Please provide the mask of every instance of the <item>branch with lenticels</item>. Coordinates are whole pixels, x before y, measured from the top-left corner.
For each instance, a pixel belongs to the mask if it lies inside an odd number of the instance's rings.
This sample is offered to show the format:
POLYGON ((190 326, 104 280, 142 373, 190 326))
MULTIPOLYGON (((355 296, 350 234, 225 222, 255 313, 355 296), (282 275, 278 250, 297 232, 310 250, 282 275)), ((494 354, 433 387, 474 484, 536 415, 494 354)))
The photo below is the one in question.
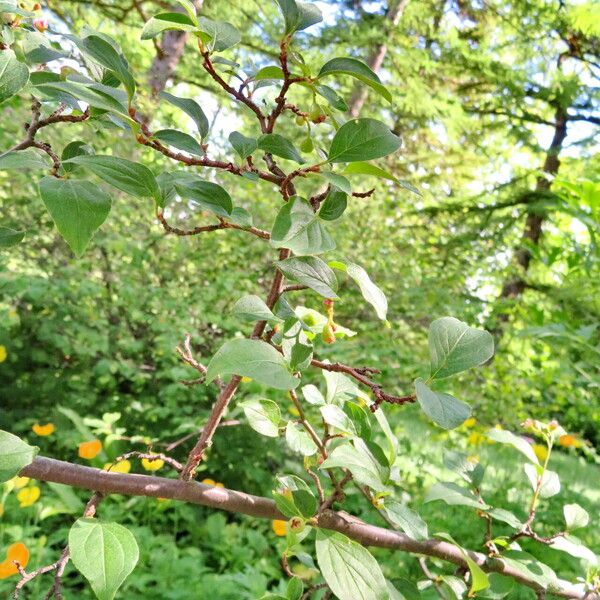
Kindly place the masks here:
MULTIPOLYGON (((21 471, 20 475, 43 481, 54 482, 94 491, 102 495, 117 494, 171 499, 260 518, 275 519, 285 519, 271 499, 251 495, 238 491, 215 487, 195 482, 146 475, 115 473, 44 457, 38 457, 21 471)), ((325 529, 339 532, 364 545, 402 551, 415 555, 429 556, 449 562, 462 568, 469 568, 464 553, 486 572, 503 574, 537 591, 543 590, 542 586, 524 570, 504 562, 501 557, 489 557, 482 553, 464 550, 453 544, 435 538, 418 541, 403 533, 369 524, 347 513, 325 510, 315 517, 312 524, 325 529)), ((600 593, 592 590, 586 590, 582 584, 576 585, 560 580, 552 590, 552 594, 559 597, 577 600, 600 600, 600 593)))

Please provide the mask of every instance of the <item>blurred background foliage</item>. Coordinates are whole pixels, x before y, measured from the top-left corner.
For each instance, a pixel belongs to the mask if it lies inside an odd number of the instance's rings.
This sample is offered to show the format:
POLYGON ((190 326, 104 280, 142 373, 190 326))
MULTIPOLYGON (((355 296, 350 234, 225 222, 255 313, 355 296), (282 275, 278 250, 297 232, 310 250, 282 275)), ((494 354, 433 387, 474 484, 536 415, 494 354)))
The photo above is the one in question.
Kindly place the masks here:
MULTIPOLYGON (((397 3, 351 0, 318 2, 326 17, 323 25, 298 37, 297 46, 314 70, 329 57, 348 55, 367 60, 385 47, 380 76, 395 96, 393 107, 368 94, 361 114, 386 120, 403 139, 403 149, 381 165, 422 191, 422 198, 392 183, 361 176, 360 187, 377 189, 372 197, 354 200, 336 229, 337 255, 361 264, 388 295, 390 328, 382 327, 352 285, 344 284, 335 320, 359 332, 355 338, 317 349, 320 357, 381 368, 385 389, 409 394, 411 381, 427 369, 427 325, 444 314, 493 331, 497 344, 496 357, 489 365, 455 379, 448 390, 471 404, 477 422, 450 435, 425 424, 415 406, 385 408, 405 452, 406 494, 416 502, 441 472, 440 440, 489 460, 495 495, 517 506, 527 487, 523 474, 515 473, 510 454, 486 443, 479 432, 497 424, 516 431, 524 418, 557 419, 579 441, 558 457, 556 469, 569 477, 568 490, 543 510, 550 532, 570 496, 597 518, 600 489, 596 449, 600 444, 600 264, 597 240, 600 206, 598 127, 600 16, 592 3, 548 0, 408 0, 397 3), (560 115, 568 116, 565 138, 554 146, 560 115), (517 263, 519 248, 530 256, 525 269, 517 263), (548 168, 548 157, 559 156, 559 171, 548 168), (541 236, 527 235, 537 218, 541 236), (391 11, 400 9, 396 24, 390 22, 391 11)), ((194 376, 173 351, 188 331, 198 354, 208 358, 225 339, 247 329, 227 313, 244 293, 265 294, 274 255, 239 231, 223 231, 188 239, 165 235, 149 205, 113 191, 113 211, 84 256, 76 261, 55 229, 38 196, 35 178, 29 172, 0 171, 0 212, 4 226, 28 230, 24 244, 0 254, 0 342, 7 354, 0 366, 0 427, 24 435, 52 456, 76 461, 83 426, 106 442, 97 466, 152 439, 156 449, 200 428, 210 409, 216 388, 181 384, 194 376), (42 439, 31 433, 32 424, 49 422, 57 429, 42 439)), ((283 575, 270 557, 278 542, 267 524, 170 502, 114 497, 101 506, 104 515, 127 515, 143 550, 142 563, 126 584, 126 598, 257 598, 267 590, 283 589, 283 575)), ((140 24, 168 1, 66 0, 44 9, 52 30, 79 32, 84 25, 109 33, 119 41, 138 79, 141 109, 157 125, 192 131, 185 117, 155 100, 148 83, 157 52, 151 41, 139 41, 140 24)), ((278 441, 265 440, 243 425, 220 429, 202 475, 247 492, 269 495, 274 473, 298 468, 278 441)), ((39 502, 20 509, 15 490, 5 493, 2 542, 29 536, 37 564, 52 561, 81 502, 80 494, 44 484, 39 502)), ((165 84, 168 91, 197 99, 211 119, 211 157, 232 157, 226 138, 231 130, 254 133, 251 116, 222 96, 200 67, 191 43, 165 84)), ((275 3, 250 0, 204 0, 203 14, 231 21, 243 34, 243 43, 228 52, 233 60, 256 68, 273 63, 282 25, 275 3)), ((54 127, 49 140, 57 151, 78 138, 96 150, 142 161, 157 173, 170 167, 162 157, 132 144, 118 128, 82 129, 54 127)), ((269 184, 218 175, 220 181, 263 229, 271 228, 278 200, 269 184)), ((477 546, 482 534, 462 523, 461 510, 431 504, 421 514, 467 546, 477 546)), ((27 103, 14 98, 3 106, 0 151, 20 140, 29 115, 27 103)), ((417 570, 415 559, 378 554, 391 578, 417 570)), ((578 561, 544 548, 542 558, 552 565, 579 574, 578 561)), ((174 206, 171 219, 193 228, 204 216, 174 206)), ((288 116, 280 120, 287 135, 301 145, 305 134, 288 116)), ((321 309, 314 296, 297 291, 297 303, 321 309)), ((591 526, 587 545, 599 553, 600 539, 591 526)), ((191 439, 173 450, 176 458, 185 458, 191 439)), ((74 572, 69 572, 79 598, 87 597, 74 572)), ((241 389, 240 397, 262 391, 250 382, 241 389)), ((350 85, 337 91, 348 100, 358 92, 350 85)), ((284 411, 292 409, 287 400, 270 393, 284 411)), ((234 404, 226 418, 244 418, 234 404)), ((315 180, 301 183, 314 190, 315 180)))

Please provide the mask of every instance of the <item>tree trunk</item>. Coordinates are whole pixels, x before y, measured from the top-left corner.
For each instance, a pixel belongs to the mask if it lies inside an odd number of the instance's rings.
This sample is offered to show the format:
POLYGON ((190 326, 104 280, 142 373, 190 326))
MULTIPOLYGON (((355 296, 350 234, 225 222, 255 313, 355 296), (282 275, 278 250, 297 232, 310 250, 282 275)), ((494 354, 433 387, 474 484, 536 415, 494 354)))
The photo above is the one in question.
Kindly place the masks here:
MULTIPOLYGON (((523 244, 515 252, 514 259, 521 271, 516 276, 504 283, 500 298, 514 299, 524 292, 526 285, 525 277, 531 263, 532 255, 527 245, 531 244, 538 245, 541 237, 544 218, 544 214, 533 210, 528 210, 522 238, 523 244)), ((543 167, 543 172, 554 177, 558 172, 560 164, 559 156, 567 133, 567 124, 568 120, 566 108, 559 105, 556 109, 555 116, 555 125, 553 139, 547 151, 543 167)), ((541 175, 537 180, 535 192, 548 192, 552 184, 551 179, 541 175)), ((500 315, 500 321, 507 321, 508 316, 505 312, 500 315)), ((535 202, 539 197, 534 193, 531 200, 535 202)))
MULTIPOLYGON (((364 86, 356 86, 349 103, 349 112, 352 118, 356 118, 359 114, 366 100, 368 92, 364 86)), ((386 16, 388 28, 392 28, 398 25, 399 21, 409 0, 396 0, 389 8, 386 16)), ((387 42, 385 39, 382 43, 377 45, 368 58, 367 63, 372 70, 377 73, 380 69, 387 52, 387 42)))
MULTIPOLYGON (((163 34, 161 46, 153 61, 149 71, 149 81, 153 96, 158 95, 160 91, 164 90, 167 82, 173 75, 183 54, 185 46, 189 36, 189 32, 177 31, 167 31, 163 34)), ((195 4, 197 11, 201 10, 204 0, 195 0, 195 4)), ((182 8, 178 8, 178 12, 184 12, 182 8)))

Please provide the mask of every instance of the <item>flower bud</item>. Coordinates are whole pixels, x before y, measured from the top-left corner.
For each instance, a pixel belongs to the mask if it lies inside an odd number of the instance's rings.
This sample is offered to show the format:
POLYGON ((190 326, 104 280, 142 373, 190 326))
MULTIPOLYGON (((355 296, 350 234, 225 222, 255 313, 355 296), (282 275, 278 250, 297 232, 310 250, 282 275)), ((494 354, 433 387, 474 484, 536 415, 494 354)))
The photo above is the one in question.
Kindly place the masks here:
POLYGON ((46 31, 49 27, 49 23, 47 19, 39 18, 41 19, 34 19, 33 21, 33 25, 35 29, 42 33, 46 31))
POLYGON ((302 532, 305 528, 306 525, 305 520, 299 517, 294 517, 289 520, 289 527, 291 531, 297 534, 302 532))
POLYGON ((324 342, 328 344, 333 344, 336 340, 333 326, 329 320, 323 328, 321 336, 324 342))

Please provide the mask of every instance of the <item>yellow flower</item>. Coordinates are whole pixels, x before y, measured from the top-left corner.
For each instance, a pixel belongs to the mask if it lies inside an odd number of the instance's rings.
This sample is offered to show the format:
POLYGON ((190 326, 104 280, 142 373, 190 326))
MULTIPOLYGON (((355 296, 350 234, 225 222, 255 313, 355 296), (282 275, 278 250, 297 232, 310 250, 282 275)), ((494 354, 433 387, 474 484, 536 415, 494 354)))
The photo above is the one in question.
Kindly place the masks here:
POLYGON ((469 435, 467 439, 468 443, 475 445, 479 445, 480 444, 485 440, 485 436, 482 433, 474 431, 469 435))
POLYGON ((287 522, 283 520, 273 520, 272 523, 272 529, 274 533, 278 536, 285 536, 287 532, 287 522))
POLYGON ((32 426, 32 430, 36 435, 41 436, 48 436, 52 434, 55 430, 54 424, 50 423, 43 425, 37 423, 32 426))
POLYGON ((541 461, 545 461, 548 455, 548 450, 546 446, 539 444, 534 444, 532 447, 535 454, 537 458, 541 461))
POLYGON ((18 477, 18 476, 13 478, 13 482, 15 489, 20 489, 24 487, 29 483, 30 479, 31 478, 25 477, 18 477))
POLYGON ((9 546, 7 553, 7 557, 0 565, 0 579, 3 579, 19 573, 14 561, 18 562, 23 569, 27 566, 29 558, 29 551, 25 545, 21 542, 18 542, 9 546))
POLYGON ((243 383, 247 383, 252 382, 252 378, 245 376, 244 375, 241 379, 242 384, 243 383))
POLYGON ((496 424, 494 427, 494 429, 499 430, 503 430, 503 428, 501 424, 496 424))
POLYGON ((213 480, 209 478, 205 478, 200 482, 206 485, 215 486, 216 484, 217 483, 213 480))
POLYGON ((78 453, 79 457, 86 459, 93 459, 101 452, 102 448, 102 443, 98 440, 91 440, 93 441, 84 442, 78 445, 78 453))
POLYGON ((158 458, 156 459, 147 459, 143 458, 141 461, 143 468, 148 471, 156 471, 160 469, 164 466, 164 461, 158 458))
POLYGON ((0 363, 4 362, 6 360, 7 356, 7 351, 5 346, 1 345, 0 346, 0 363))
POLYGON ((463 426, 469 428, 475 426, 475 425, 477 422, 475 418, 474 417, 470 417, 464 421, 463 426))
POLYGON ((116 463, 106 463, 103 468, 103 470, 119 473, 129 473, 131 469, 131 462, 128 460, 122 460, 116 463))
POLYGON ((19 504, 21 508, 28 507, 35 503, 39 499, 41 492, 38 486, 33 485, 22 489, 17 493, 17 497, 19 504))

